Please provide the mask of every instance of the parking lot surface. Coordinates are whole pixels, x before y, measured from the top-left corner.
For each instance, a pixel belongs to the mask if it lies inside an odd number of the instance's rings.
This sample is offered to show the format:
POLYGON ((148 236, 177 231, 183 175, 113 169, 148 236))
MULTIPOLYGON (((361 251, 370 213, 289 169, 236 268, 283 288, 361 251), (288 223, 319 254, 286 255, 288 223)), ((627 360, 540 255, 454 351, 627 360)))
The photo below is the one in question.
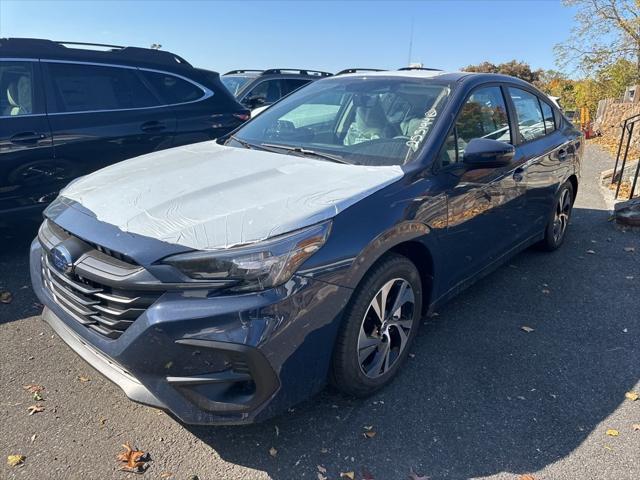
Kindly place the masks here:
POLYGON ((163 412, 127 401, 123 393, 72 352, 39 317, 41 308, 29 284, 27 249, 37 227, 32 221, 18 230, 0 230, 0 290, 12 292, 12 302, 0 305, 0 478, 84 479, 138 478, 120 470, 115 458, 126 441, 151 454, 151 463, 141 478, 208 479, 332 479, 354 472, 354 478, 407 479, 410 469, 433 480, 479 478, 512 479, 529 472, 537 479, 601 479, 630 480, 640 478, 640 431, 632 427, 640 422, 640 401, 625 399, 625 392, 640 390, 640 234, 615 230, 597 184, 598 172, 611 166, 611 158, 595 147, 588 146, 572 223, 565 245, 552 255, 528 250, 459 296, 434 316, 425 320, 404 371, 392 385, 373 397, 362 401, 345 398, 329 390, 266 423, 242 427, 186 427, 163 412), (29 416, 27 408, 37 403, 23 385, 43 385, 43 411, 29 416), (27 457, 21 467, 8 467, 5 458, 15 453, 27 457), (607 430, 617 430, 618 436, 607 435, 607 430))

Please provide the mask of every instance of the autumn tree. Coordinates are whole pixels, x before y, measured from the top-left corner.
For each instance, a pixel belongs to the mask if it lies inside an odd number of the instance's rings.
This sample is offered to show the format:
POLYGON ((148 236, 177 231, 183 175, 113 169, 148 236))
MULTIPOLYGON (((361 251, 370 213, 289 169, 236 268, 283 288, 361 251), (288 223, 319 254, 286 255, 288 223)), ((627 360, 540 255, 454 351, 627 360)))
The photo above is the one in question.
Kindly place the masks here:
POLYGON ((621 59, 625 59, 632 62, 635 66, 635 81, 640 77, 640 2, 636 0, 564 0, 564 4, 576 9, 575 24, 567 41, 555 47, 557 63, 565 69, 571 66, 578 67, 584 74, 589 75, 621 59))
POLYGON ((487 61, 486 61, 476 65, 470 65, 462 69, 462 71, 484 73, 496 73, 508 75, 516 77, 531 83, 535 83, 540 77, 542 70, 532 70, 529 64, 515 60, 503 63, 497 65, 487 61))

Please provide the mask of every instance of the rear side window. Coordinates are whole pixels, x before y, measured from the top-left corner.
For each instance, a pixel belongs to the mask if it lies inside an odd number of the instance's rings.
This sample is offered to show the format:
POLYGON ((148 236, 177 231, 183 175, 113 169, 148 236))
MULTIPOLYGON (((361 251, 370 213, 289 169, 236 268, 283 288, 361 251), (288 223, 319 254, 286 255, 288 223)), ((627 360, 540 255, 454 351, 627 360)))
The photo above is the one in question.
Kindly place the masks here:
POLYGON ((172 75, 163 73, 140 70, 140 73, 144 79, 162 100, 162 103, 167 105, 191 102, 198 100, 204 96, 204 91, 196 85, 190 82, 172 75))
POLYGON ((32 62, 14 61, 2 61, 0 64, 0 116, 17 116, 41 113, 35 106, 35 84, 34 66, 32 62))
POLYGON ((284 80, 276 79, 261 82, 257 85, 245 96, 243 101, 247 101, 251 98, 254 103, 258 98, 261 104, 270 104, 276 102, 283 96, 284 84, 284 80))
POLYGON ((47 66, 53 91, 54 105, 54 111, 61 112, 77 112, 126 109, 153 106, 159 103, 138 77, 135 69, 81 64, 61 63, 49 62, 47 66))
POLYGON ((544 121, 545 129, 546 133, 548 134, 552 132, 556 129, 555 125, 555 121, 554 114, 552 107, 545 102, 541 100, 540 103, 541 104, 544 121))
POLYGON ((309 83, 309 80, 301 79, 286 79, 285 82, 284 95, 288 94, 309 83))
POLYGON ((526 91, 519 89, 510 87, 509 92, 514 105, 517 117, 518 129, 518 134, 520 142, 525 142, 537 139, 545 135, 545 125, 543 119, 543 115, 538 97, 526 91))

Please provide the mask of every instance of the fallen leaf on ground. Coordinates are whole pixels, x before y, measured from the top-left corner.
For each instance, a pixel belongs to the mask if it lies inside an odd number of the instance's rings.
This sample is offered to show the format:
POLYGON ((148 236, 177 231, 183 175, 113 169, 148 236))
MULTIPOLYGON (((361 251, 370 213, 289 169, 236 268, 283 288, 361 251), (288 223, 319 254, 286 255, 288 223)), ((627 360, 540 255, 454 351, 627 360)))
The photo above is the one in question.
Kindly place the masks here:
POLYGON ((328 477, 325 475, 319 472, 317 474, 317 479, 320 480, 328 480, 328 477))
POLYGON ((39 392, 34 392, 32 396, 33 400, 38 401, 42 401, 43 399, 43 398, 39 392))
POLYGON ((272 447, 269 449, 269 453, 272 457, 276 457, 278 450, 276 448, 272 447))
POLYGON ((635 431, 640 431, 640 423, 637 423, 632 425, 632 429, 635 431))
POLYGON ((363 433, 363 435, 367 438, 372 438, 376 436, 376 432, 371 430, 363 433))
POLYGON ((520 475, 518 478, 518 480, 536 480, 534 476, 530 474, 523 474, 525 475, 520 475))
POLYGON ((168 478, 172 476, 173 476, 172 472, 162 472, 160 476, 160 478, 168 478))
POLYGON ((8 304, 12 302, 13 297, 10 291, 1 291, 0 294, 0 303, 8 304))
POLYGON ((586 251, 587 254, 591 254, 592 255, 596 253, 594 250, 589 249, 589 250, 586 251))
POLYGON ((351 471, 349 472, 341 472, 340 474, 340 478, 347 478, 350 480, 354 480, 355 478, 355 472, 351 471))
POLYGON ((27 414, 30 416, 36 414, 34 413, 39 413, 44 411, 45 409, 46 408, 41 405, 37 404, 31 406, 27 409, 29 413, 27 414))
POLYGON ((625 398, 629 400, 634 401, 638 400, 639 397, 640 399, 640 395, 638 393, 631 391, 625 393, 625 398))
POLYGON ((526 331, 524 332, 530 333, 536 330, 528 326, 521 326, 521 330, 526 331))
POLYGON ((625 247, 624 250, 626 252, 635 252, 635 248, 633 247, 625 247))
POLYGON ((325 474, 327 473, 327 469, 324 467, 320 465, 317 465, 317 468, 319 472, 325 474))
POLYGON ((409 474, 409 479, 412 480, 430 480, 430 477, 428 476, 422 476, 418 474, 411 468, 409 474))
POLYGON ((90 380, 90 378, 86 376, 80 375, 76 378, 81 382, 89 382, 90 380))
POLYGON ((12 467, 14 467, 23 464, 26 458, 24 455, 9 455, 7 458, 7 464, 12 467))
POLYGON ((540 291, 544 294, 550 294, 550 290, 546 288, 545 288, 540 291))
POLYGON ((40 385, 34 384, 30 384, 28 385, 23 385, 23 388, 33 394, 42 392, 44 389, 44 387, 40 385))
POLYGON ((617 436, 619 435, 619 431, 614 429, 609 429, 606 431, 606 435, 611 436, 617 436))
POLYGON ((133 447, 132 448, 129 442, 122 445, 125 450, 116 456, 118 460, 126 465, 121 466, 120 470, 136 473, 143 473, 146 469, 146 464, 149 459, 148 454, 133 447))
POLYGON ((35 435, 34 433, 31 437, 31 443, 33 443, 37 437, 36 433, 35 435))

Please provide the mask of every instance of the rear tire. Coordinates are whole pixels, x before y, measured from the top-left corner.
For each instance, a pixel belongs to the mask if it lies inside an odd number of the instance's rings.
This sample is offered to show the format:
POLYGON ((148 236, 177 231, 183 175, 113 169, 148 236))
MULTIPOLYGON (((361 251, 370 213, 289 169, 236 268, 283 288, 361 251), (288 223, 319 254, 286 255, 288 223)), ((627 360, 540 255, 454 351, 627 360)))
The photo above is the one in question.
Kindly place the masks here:
POLYGON ((538 245, 542 250, 550 252, 558 249, 564 242, 571 217, 574 198, 574 191, 572 183, 567 180, 560 188, 555 198, 553 210, 551 212, 545 231, 544 238, 538 245))
POLYGON ((372 394, 392 381, 408 355, 410 347, 417 333, 422 311, 422 287, 419 273, 415 265, 405 257, 396 253, 386 255, 369 271, 355 291, 351 301, 345 312, 342 326, 335 344, 331 370, 331 383, 344 393, 359 397, 364 397, 372 394))

